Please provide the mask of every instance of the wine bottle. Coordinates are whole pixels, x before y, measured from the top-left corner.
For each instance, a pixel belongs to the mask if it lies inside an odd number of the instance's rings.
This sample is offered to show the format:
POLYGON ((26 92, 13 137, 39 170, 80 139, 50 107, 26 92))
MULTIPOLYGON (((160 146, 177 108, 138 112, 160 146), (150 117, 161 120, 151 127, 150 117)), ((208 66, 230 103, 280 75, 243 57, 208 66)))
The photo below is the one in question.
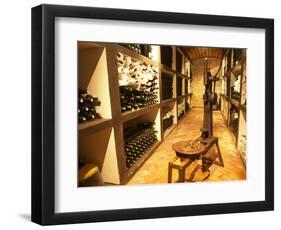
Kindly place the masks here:
POLYGON ((99 101, 97 97, 92 97, 94 96, 90 95, 88 90, 85 90, 79 89, 78 106, 78 112, 79 122, 84 122, 88 120, 92 120, 101 118, 101 115, 96 111, 96 107, 101 105, 101 102, 99 101))

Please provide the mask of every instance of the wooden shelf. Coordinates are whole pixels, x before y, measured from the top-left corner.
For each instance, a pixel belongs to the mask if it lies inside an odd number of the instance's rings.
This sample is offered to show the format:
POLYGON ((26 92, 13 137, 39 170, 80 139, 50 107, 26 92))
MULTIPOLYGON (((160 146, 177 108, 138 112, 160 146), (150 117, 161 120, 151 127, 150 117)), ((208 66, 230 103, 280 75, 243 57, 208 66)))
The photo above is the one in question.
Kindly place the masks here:
POLYGON ((173 98, 169 99, 163 100, 161 104, 162 104, 162 105, 171 103, 176 101, 176 98, 173 98))
POLYGON ((187 75, 177 72, 176 71, 176 75, 183 78, 189 79, 191 78, 187 75))
POLYGON ((121 114, 121 118, 122 122, 124 122, 135 118, 149 112, 150 111, 160 107, 160 103, 156 103, 158 104, 155 104, 148 106, 132 111, 125 112, 121 114))
POLYGON ((221 97, 225 99, 225 100, 229 102, 230 100, 229 96, 224 95, 226 94, 221 94, 221 97))
POLYGON ((187 94, 179 96, 178 95, 177 99, 180 100, 187 96, 187 94))
POLYGON ((231 99, 231 103, 236 107, 239 108, 239 102, 233 99, 231 99))
POLYGON ((237 76, 237 75, 241 74, 242 65, 240 61, 236 64, 235 64, 231 70, 232 73, 237 76))
POLYGON ((178 73, 174 70, 162 64, 160 64, 161 71, 165 73, 170 75, 174 75, 178 73))
POLYGON ((147 151, 143 154, 133 166, 128 169, 128 174, 127 172, 128 178, 128 180, 136 173, 137 169, 141 167, 144 162, 150 157, 155 150, 160 144, 161 142, 159 141, 157 142, 147 151))
POLYGON ((112 126, 112 119, 108 119, 100 118, 102 119, 98 119, 91 121, 87 121, 83 123, 79 123, 79 132, 97 132, 105 128, 112 126))
POLYGON ((242 104, 241 103, 240 107, 242 111, 246 113, 246 106, 242 104))

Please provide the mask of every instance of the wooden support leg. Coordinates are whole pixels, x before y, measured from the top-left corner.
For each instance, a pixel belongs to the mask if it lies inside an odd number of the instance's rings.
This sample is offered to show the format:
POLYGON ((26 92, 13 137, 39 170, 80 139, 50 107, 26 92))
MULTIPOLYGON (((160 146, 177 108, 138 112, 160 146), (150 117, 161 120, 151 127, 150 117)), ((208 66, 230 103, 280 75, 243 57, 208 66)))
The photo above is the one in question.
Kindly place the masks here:
POLYGON ((179 171, 179 177, 178 182, 184 182, 185 180, 185 169, 183 168, 181 168, 177 171, 179 171))
POLYGON ((216 144, 216 145, 218 153, 219 162, 215 161, 214 163, 223 167, 224 167, 224 164, 220 149, 219 144, 217 139, 216 144))
POLYGON ((172 181, 172 167, 171 163, 168 163, 168 183, 171 183, 172 181))

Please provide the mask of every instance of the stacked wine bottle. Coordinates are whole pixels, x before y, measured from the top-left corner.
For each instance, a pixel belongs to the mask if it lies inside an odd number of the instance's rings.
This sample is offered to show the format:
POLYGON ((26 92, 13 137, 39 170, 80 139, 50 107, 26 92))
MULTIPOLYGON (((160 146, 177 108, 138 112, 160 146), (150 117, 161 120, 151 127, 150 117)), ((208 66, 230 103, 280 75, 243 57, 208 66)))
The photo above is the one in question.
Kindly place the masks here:
POLYGON ((124 112, 137 109, 157 103, 158 103, 158 68, 146 62, 142 62, 135 60, 118 52, 117 56, 118 76, 119 77, 120 93, 121 111, 124 112))
POLYGON ((146 56, 146 57, 151 58, 152 53, 152 49, 151 45, 147 45, 133 44, 119 44, 139 54, 146 56))
POLYGON ((173 97, 173 77, 170 76, 164 73, 162 73, 162 96, 163 100, 170 99, 173 97))
POLYGON ((181 73, 182 71, 182 56, 178 50, 176 52, 176 71, 181 73))
POLYGON ((141 45, 137 44, 119 44, 139 54, 141 54, 141 45))
POLYGON ((181 96, 182 94, 183 96, 182 87, 182 78, 178 76, 177 77, 177 97, 181 96))
POLYGON ((78 106, 78 118, 79 122, 83 122, 93 120, 102 118, 101 117, 101 115, 96 111, 96 107, 101 105, 101 103, 98 99, 97 97, 93 97, 93 96, 89 94, 89 91, 87 91, 79 89, 78 106))
POLYGON ((144 154, 150 148, 157 142, 157 138, 156 134, 157 132, 154 127, 154 123, 148 122, 144 122, 146 123, 140 123, 135 127, 131 127, 124 129, 124 137, 126 161, 127 168, 129 168, 133 166, 144 154))
POLYGON ((158 99, 158 97, 155 92, 145 91, 141 91, 133 88, 129 86, 120 86, 120 91, 121 107, 121 111, 124 112, 138 109, 147 106, 152 105, 158 102, 157 97, 158 99))
POLYGON ((161 64, 162 64, 170 68, 172 68, 172 56, 173 54, 172 47, 168 46, 161 46, 161 64))

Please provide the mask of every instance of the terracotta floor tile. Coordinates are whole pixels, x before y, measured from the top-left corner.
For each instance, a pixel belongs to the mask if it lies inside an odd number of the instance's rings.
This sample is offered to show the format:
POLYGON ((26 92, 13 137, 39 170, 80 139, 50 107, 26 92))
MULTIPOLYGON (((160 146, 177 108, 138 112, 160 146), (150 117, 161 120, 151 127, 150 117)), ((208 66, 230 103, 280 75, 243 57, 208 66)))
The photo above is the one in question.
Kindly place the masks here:
MULTIPOLYGON (((135 174, 129 182, 128 184, 150 184, 167 183, 168 163, 175 155, 175 153, 172 148, 173 143, 183 140, 194 139, 200 136, 200 128, 202 127, 203 113, 203 109, 197 108, 192 108, 187 114, 180 123, 166 138, 159 146, 152 155, 135 174)), ((225 167, 214 165, 210 166, 210 177, 205 181, 243 180, 246 179, 246 171, 239 155, 236 149, 233 136, 224 123, 222 115, 219 111, 213 111, 214 131, 214 135, 219 137, 219 143, 225 165, 225 167)), ((196 179, 196 175, 200 175, 200 171, 196 170, 196 164, 193 164, 186 169, 185 179, 189 179, 194 173, 196 179)), ((172 180, 174 183, 178 178, 178 173, 174 169, 172 180)), ((213 149, 209 151, 216 151, 213 149)))

